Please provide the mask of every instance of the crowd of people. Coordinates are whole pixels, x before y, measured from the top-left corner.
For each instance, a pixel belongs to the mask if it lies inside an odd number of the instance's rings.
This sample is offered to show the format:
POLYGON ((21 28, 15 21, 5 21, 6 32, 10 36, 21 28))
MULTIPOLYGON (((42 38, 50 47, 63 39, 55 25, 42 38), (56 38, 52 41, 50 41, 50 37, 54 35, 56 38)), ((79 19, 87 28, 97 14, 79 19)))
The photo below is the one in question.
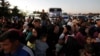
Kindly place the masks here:
POLYGON ((31 18, 25 19, 10 19, 0 18, 0 56, 99 56, 100 54, 100 18, 96 19, 95 21, 92 19, 91 18, 85 21, 81 19, 73 18, 74 19, 69 19, 68 22, 64 22, 64 20, 60 17, 56 18, 52 25, 51 21, 48 18, 44 11, 43 12, 41 15, 41 20, 39 19, 29 19, 31 18))

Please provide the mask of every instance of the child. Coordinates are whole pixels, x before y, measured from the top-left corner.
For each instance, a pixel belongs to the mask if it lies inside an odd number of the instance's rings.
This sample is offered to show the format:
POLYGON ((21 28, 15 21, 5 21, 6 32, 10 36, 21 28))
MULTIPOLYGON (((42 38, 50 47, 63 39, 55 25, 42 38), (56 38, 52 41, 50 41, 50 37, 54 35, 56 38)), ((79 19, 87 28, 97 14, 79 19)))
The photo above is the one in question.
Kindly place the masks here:
POLYGON ((44 36, 43 34, 39 40, 36 40, 36 48, 35 53, 36 51, 36 56, 46 56, 46 51, 48 47, 47 42, 46 44, 47 36, 45 33, 44 36))
POLYGON ((86 44, 85 42, 84 48, 82 52, 84 52, 80 55, 83 56, 93 56, 94 55, 93 50, 92 42, 92 38, 91 37, 87 37, 86 40, 86 44))
POLYGON ((61 39, 59 39, 57 44, 56 45, 56 54, 57 56, 61 53, 59 53, 61 49, 63 46, 64 41, 61 39))

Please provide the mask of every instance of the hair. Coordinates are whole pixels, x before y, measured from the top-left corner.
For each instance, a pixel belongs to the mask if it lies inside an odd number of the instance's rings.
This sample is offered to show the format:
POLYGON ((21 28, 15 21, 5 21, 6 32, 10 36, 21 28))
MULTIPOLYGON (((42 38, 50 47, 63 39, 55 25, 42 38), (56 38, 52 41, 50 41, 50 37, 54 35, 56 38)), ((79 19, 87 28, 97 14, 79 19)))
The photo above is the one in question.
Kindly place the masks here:
POLYGON ((0 42, 4 41, 8 39, 12 42, 13 42, 20 39, 20 35, 18 31, 15 29, 11 29, 7 31, 2 34, 1 34, 0 38, 0 42))
POLYGON ((41 22, 41 20, 39 19, 34 19, 34 22, 41 22))
POLYGON ((67 25, 65 26, 67 29, 66 35, 67 34, 71 35, 72 33, 72 29, 70 25, 67 25))
POLYGON ((41 35, 40 40, 44 39, 42 38, 47 38, 47 33, 46 35, 45 33, 41 35))
POLYGON ((85 33, 86 27, 81 27, 79 30, 79 32, 83 35, 87 36, 87 35, 86 31, 85 33))
POLYGON ((86 36, 85 39, 85 44, 88 42, 86 42, 88 38, 92 39, 92 37, 90 36, 86 36))
POLYGON ((30 23, 28 25, 29 28, 34 28, 34 25, 30 23))
POLYGON ((70 25, 66 25, 65 27, 66 27, 68 31, 72 31, 72 29, 70 25))

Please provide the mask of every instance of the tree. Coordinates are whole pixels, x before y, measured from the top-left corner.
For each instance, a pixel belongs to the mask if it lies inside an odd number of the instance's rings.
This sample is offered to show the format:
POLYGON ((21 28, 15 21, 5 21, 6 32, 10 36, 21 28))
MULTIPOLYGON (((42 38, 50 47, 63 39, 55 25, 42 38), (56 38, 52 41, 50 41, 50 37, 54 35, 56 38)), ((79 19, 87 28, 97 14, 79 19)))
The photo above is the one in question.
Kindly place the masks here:
POLYGON ((18 16, 19 12, 19 10, 17 6, 15 6, 12 10, 12 15, 14 16, 18 16))
POLYGON ((10 17, 10 14, 9 9, 10 3, 9 2, 4 0, 0 0, 0 16, 3 16, 10 17))
POLYGON ((23 14, 18 12, 20 12, 20 11, 16 5, 13 9, 9 8, 10 7, 10 3, 8 1, 4 0, 0 0, 0 17, 4 16, 8 18, 13 17, 11 16, 16 16, 21 17, 22 16, 23 18, 23 14))
POLYGON ((12 16, 24 17, 23 16, 25 15, 23 13, 25 12, 21 12, 16 5, 12 10, 12 16))

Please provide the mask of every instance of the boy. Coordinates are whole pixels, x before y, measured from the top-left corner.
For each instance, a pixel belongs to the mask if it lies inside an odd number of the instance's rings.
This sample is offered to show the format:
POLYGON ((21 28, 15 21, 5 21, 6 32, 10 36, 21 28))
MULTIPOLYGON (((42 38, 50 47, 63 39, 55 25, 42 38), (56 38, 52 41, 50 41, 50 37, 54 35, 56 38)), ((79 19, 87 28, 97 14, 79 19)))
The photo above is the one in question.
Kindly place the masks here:
POLYGON ((36 51, 36 56, 46 56, 46 51, 48 47, 47 42, 46 44, 47 36, 45 33, 44 36, 43 34, 39 40, 36 40, 36 48, 35 53, 36 51))

